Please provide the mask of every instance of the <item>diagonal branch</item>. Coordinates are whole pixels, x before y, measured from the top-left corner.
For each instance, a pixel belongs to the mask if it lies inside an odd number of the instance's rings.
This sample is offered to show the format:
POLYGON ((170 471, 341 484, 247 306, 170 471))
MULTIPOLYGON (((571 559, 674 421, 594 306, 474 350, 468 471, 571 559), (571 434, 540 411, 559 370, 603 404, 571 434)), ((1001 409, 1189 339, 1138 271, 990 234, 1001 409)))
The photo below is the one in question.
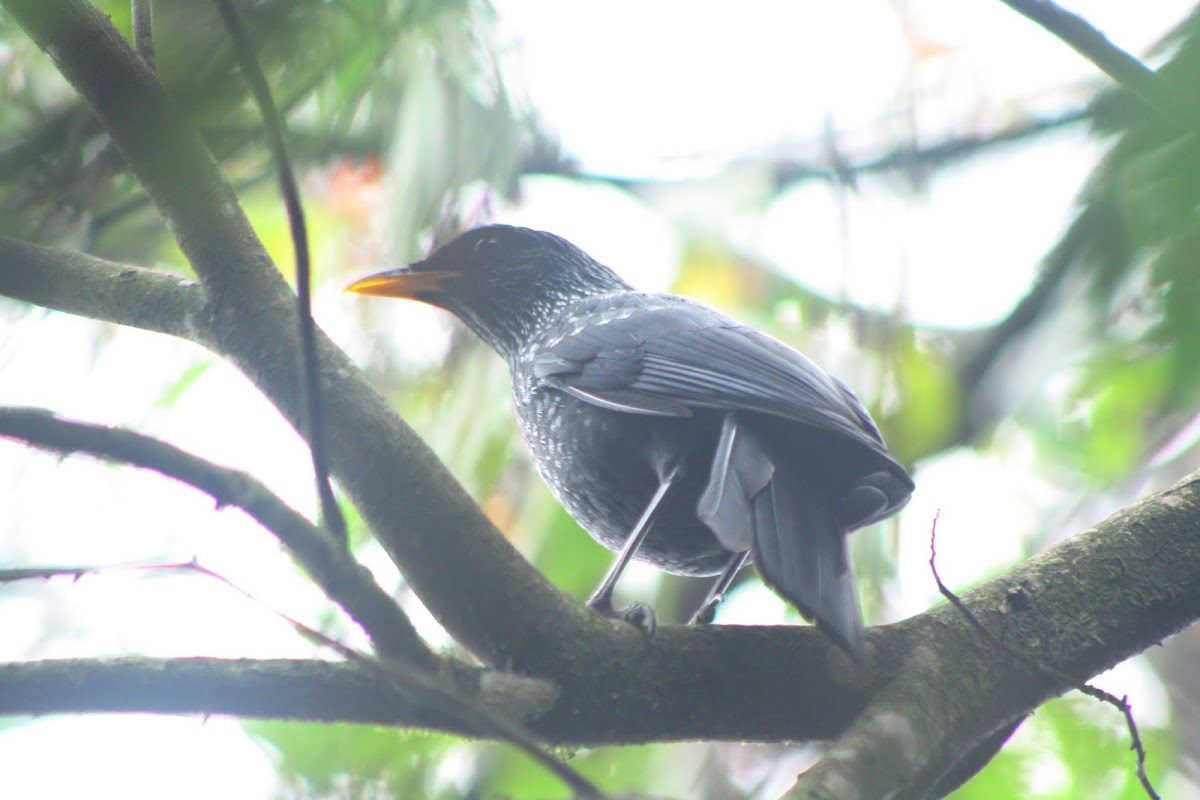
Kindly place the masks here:
POLYGON ((365 631, 382 657, 410 661, 431 669, 437 662, 393 599, 376 584, 368 571, 356 562, 327 533, 311 524, 250 475, 213 464, 163 442, 131 431, 64 420, 40 409, 0 407, 0 435, 48 450, 68 454, 80 452, 149 469, 174 478, 210 494, 219 506, 232 505, 240 508, 278 537, 332 600, 340 605, 365 631))
MULTIPOLYGON (((936 563, 937 556, 936 545, 937 525, 940 515, 939 511, 934 516, 931 528, 929 565, 939 593, 952 605, 958 609, 981 637, 1017 661, 1023 662, 1035 672, 1053 671, 1040 664, 1034 655, 1017 650, 995 638, 989 630, 983 626, 952 590, 947 587, 941 578, 936 563)), ((1076 687, 1078 691, 1112 706, 1119 710, 1125 718, 1131 739, 1131 748, 1136 753, 1136 772, 1144 789, 1153 800, 1159 800, 1159 796, 1154 788, 1145 770, 1146 755, 1128 698, 1119 699, 1110 693, 1090 684, 1083 684, 1076 687)))
POLYGON ((1154 72, 1140 61, 1110 42, 1104 34, 1081 17, 1048 0, 1000 0, 1006 5, 1038 24, 1065 43, 1108 75, 1164 118, 1180 126, 1185 131, 1200 132, 1200 107, 1192 96, 1154 72))
POLYGON ((927 797, 951 768, 1020 716, 1200 618, 1200 473, 1195 473, 1170 489, 1143 499, 1078 536, 1068 539, 999 577, 959 596, 970 615, 947 603, 901 624, 915 635, 898 672, 821 761, 801 777, 787 797, 791 800, 821 797, 894 797, 914 800, 927 797), (1016 653, 1037 649, 1037 670, 1016 653), (977 624, 990 632, 981 637, 977 624), (993 640, 1007 645, 998 651, 993 640))
POLYGON ((956 370, 958 381, 963 397, 961 407, 965 410, 950 441, 970 444, 1010 411, 1008 393, 997 390, 998 382, 1012 378, 1003 368, 1011 351, 1054 311, 1060 309, 1059 299, 1068 276, 1081 257, 1089 237, 1102 222, 1103 213, 1093 206, 1085 209, 1073 220, 1065 233, 1043 260, 1035 283, 1003 320, 986 330, 973 346, 960 348, 964 357, 956 370))
MULTIPOLYGON (((277 610, 277 616, 282 617, 299 634, 388 681, 391 689, 411 702, 440 706, 458 719, 464 728, 476 731, 478 735, 507 742, 515 746, 569 786, 577 797, 601 800, 599 790, 588 780, 547 750, 540 741, 520 724, 463 695, 457 688, 433 672, 390 661, 377 660, 277 610)), ((223 576, 192 561, 187 567, 219 581, 252 600, 253 596, 223 576)))

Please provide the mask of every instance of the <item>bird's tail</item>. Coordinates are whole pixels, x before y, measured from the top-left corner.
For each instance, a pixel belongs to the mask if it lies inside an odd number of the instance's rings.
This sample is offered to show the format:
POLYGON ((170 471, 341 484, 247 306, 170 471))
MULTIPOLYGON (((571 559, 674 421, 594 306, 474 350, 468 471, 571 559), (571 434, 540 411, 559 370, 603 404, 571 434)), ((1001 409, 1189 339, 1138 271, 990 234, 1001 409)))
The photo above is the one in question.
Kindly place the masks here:
POLYGON ((761 577, 860 663, 865 660, 865 635, 855 582, 847 553, 846 530, 835 520, 834 502, 815 477, 802 471, 794 457, 776 457, 772 442, 740 422, 735 414, 726 414, 708 484, 698 503, 698 514, 727 549, 739 552, 751 548, 761 577))

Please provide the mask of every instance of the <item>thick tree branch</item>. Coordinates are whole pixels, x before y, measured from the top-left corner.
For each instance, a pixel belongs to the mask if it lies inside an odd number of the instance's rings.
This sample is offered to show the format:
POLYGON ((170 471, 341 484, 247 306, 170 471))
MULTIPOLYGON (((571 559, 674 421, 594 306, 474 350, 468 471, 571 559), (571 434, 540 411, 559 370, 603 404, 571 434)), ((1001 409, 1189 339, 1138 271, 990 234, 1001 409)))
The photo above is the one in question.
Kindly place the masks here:
POLYGON ((131 431, 65 420, 39 409, 0 407, 0 435, 62 454, 84 453, 157 471, 210 494, 220 507, 230 505, 240 508, 280 539, 320 587, 364 629, 381 657, 412 662, 430 670, 437 663, 392 598, 378 586, 370 574, 324 531, 314 526, 250 475, 213 464, 161 441, 131 431))
MULTIPOLYGON (((823 787, 834 797, 927 797, 948 771, 981 748, 997 746, 1006 726, 1044 702, 1161 640, 1200 616, 1200 477, 1199 472, 1169 490, 1148 498, 960 597, 973 614, 1007 648, 1037 651, 1039 670, 984 641, 959 610, 947 603, 899 624, 869 629, 870 666, 860 670, 810 627, 664 627, 649 641, 635 634, 637 646, 610 651, 599 641, 532 707, 523 706, 530 728, 548 741, 580 745, 690 739, 780 741, 847 737, 806 775, 793 796, 806 797, 823 787)), ((254 667, 248 678, 229 665, 205 678, 229 682, 227 690, 203 683, 183 692, 171 665, 134 660, 0 666, 0 714, 48 713, 53 711, 160 710, 429 726, 463 732, 448 722, 420 716, 355 665, 323 665, 317 676, 298 665, 301 676, 257 662, 224 662, 254 667), (254 679, 276 688, 247 692, 240 682, 254 679), (266 681, 264 666, 282 682, 266 681), (136 664, 123 676, 121 663, 136 664)), ((457 678, 468 690, 507 676, 460 668, 457 678)))
POLYGON ((999 578, 965 593, 961 599, 991 636, 983 638, 958 608, 947 604, 902 624, 908 626, 926 618, 946 627, 927 626, 904 659, 903 669, 819 764, 803 776, 788 798, 827 797, 822 793, 840 787, 836 796, 926 798, 948 769, 1005 724, 1200 618, 1200 473, 1195 473, 1171 489, 1144 499, 1085 533, 1063 542, 999 578), (1036 660, 1013 654, 1036 653, 1036 660), (839 790, 852 786, 858 795, 839 790))
POLYGON ((0 236, 0 295, 73 314, 171 335, 206 346, 210 345, 204 292, 196 281, 177 274, 125 265, 82 253, 44 247, 0 236))
MULTIPOLYGON (((333 472, 422 600, 460 642, 491 663, 519 664, 532 671, 551 671, 570 663, 582 640, 618 640, 631 634, 590 615, 547 582, 499 534, 427 446, 400 421, 349 360, 323 336, 319 340, 322 381, 333 389, 326 398, 333 472)), ((297 429, 302 429, 303 413, 297 390, 294 297, 271 263, 212 158, 153 75, 99 10, 77 0, 2 0, 8 10, 44 50, 54 54, 59 68, 87 100, 165 217, 205 288, 208 313, 203 336, 210 348, 231 360, 266 394, 297 429)))

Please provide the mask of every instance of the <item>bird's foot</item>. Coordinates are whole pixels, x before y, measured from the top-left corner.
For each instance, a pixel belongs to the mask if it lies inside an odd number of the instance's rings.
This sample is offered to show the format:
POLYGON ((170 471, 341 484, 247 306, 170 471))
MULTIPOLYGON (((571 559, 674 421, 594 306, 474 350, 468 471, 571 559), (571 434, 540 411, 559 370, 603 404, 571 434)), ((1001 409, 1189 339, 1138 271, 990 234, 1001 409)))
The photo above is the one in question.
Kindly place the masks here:
POLYGON ((650 606, 640 603, 634 603, 626 607, 618 609, 613 606, 610 597, 594 597, 586 603, 590 609, 604 616, 626 622, 639 630, 648 638, 653 636, 656 630, 657 622, 655 613, 650 606))

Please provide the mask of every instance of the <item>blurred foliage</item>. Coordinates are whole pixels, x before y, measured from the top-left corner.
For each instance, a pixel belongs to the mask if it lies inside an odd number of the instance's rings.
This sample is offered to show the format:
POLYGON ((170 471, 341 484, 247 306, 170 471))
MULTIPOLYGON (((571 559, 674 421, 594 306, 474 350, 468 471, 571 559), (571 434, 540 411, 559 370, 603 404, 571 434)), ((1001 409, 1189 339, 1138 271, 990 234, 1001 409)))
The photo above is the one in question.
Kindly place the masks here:
POLYGON ((1143 444, 1147 411, 1156 409, 1163 403, 1177 374, 1167 354, 1161 351, 1144 355, 1138 352, 1141 347, 1107 347, 1087 364, 1073 393, 1074 399, 1080 406, 1080 413, 1060 427, 1054 445, 1063 461, 1072 461, 1078 471, 1100 482, 1111 483, 1126 475, 1131 465, 1139 463, 1144 457, 1143 444))
POLYGON ((385 727, 356 725, 252 721, 246 723, 246 731, 267 749, 278 768, 282 781, 292 796, 374 798, 395 797, 452 798, 461 796, 447 780, 438 786, 438 768, 459 740, 443 734, 403 731, 385 727))
MULTIPOLYGON (((487 742, 469 742, 445 734, 407 731, 378 726, 265 721, 246 722, 247 733, 266 749, 278 769, 288 796, 315 798, 421 798, 425 800, 447 800, 509 798, 558 798, 568 796, 560 781, 513 747, 487 742)), ((632 748, 619 748, 557 753, 583 774, 617 791, 634 791, 654 783, 655 772, 669 767, 674 754, 684 749, 680 746, 663 745, 632 748)), ((675 790, 687 787, 676 774, 658 782, 675 790)))
POLYGON ((919 455, 939 452, 950 443, 959 423, 961 399, 953 368, 947 359, 932 348, 923 346, 915 334, 907 332, 895 343, 893 354, 898 394, 897 412, 886 419, 890 422, 887 440, 899 457, 910 461, 919 455))
MULTIPOLYGON (((241 10, 280 108, 288 115, 290 155, 300 164, 320 165, 335 158, 388 155, 397 195, 390 233, 401 252, 415 251, 418 234, 431 228, 459 189, 475 180, 504 187, 510 182, 525 125, 515 118, 487 45, 493 14, 486 5, 465 0, 338 0, 241 2, 241 10)), ((142 191, 83 104, 65 87, 49 59, 39 56, 17 26, 0 18, 0 48, 10 48, 15 56, 0 63, 0 136, 7 144, 0 153, 0 233, 47 243, 61 243, 117 258, 144 259, 160 225, 142 191)), ((154 4, 159 75, 237 184, 251 186, 271 176, 260 125, 212 3, 160 0, 154 4)), ((128 35, 129 3, 105 2, 99 5, 128 35)))
MULTIPOLYGON (((247 732, 270 752, 290 795, 317 798, 419 797, 434 800, 457 798, 565 798, 563 785, 515 749, 492 743, 466 743, 457 737, 374 726, 257 721, 246 723, 247 732)), ((1122 717, 1107 706, 1078 694, 1047 703, 1020 727, 1012 740, 978 775, 950 796, 954 800, 993 800, 1007 797, 1028 800, 1137 800, 1146 796, 1133 768, 1135 763, 1122 717)), ((663 745, 558 752, 577 769, 612 792, 637 791, 664 796, 682 796, 695 791, 696 751, 691 745, 663 745)), ((1172 759, 1172 731, 1143 725, 1140 732, 1148 754, 1147 775, 1160 786, 1172 759)), ((777 756, 750 748, 741 755, 743 792, 769 784, 777 756)))
MULTIPOLYGON (((1084 276, 1095 315, 1094 337, 1076 373, 1068 403, 1081 410, 1064 429, 1043 429, 1047 452, 1101 484, 1111 483, 1142 463, 1159 443, 1146 436, 1154 420, 1170 414, 1190 414, 1200 399, 1200 329, 1196 314, 1200 306, 1200 137, 1155 114, 1125 89, 1113 89, 1100 96, 1094 104, 1095 132, 1114 141, 1108 153, 1094 171, 1080 198, 1081 218, 1087 222, 1076 269, 1084 276)), ((1156 55, 1165 61, 1158 74, 1184 92, 1200 83, 1200 11, 1185 19, 1160 45, 1156 55)))
POLYGON ((208 371, 213 365, 213 361, 206 359, 197 359, 182 366, 176 378, 165 386, 154 403, 155 409, 168 410, 175 406, 183 395, 194 386, 208 371))

